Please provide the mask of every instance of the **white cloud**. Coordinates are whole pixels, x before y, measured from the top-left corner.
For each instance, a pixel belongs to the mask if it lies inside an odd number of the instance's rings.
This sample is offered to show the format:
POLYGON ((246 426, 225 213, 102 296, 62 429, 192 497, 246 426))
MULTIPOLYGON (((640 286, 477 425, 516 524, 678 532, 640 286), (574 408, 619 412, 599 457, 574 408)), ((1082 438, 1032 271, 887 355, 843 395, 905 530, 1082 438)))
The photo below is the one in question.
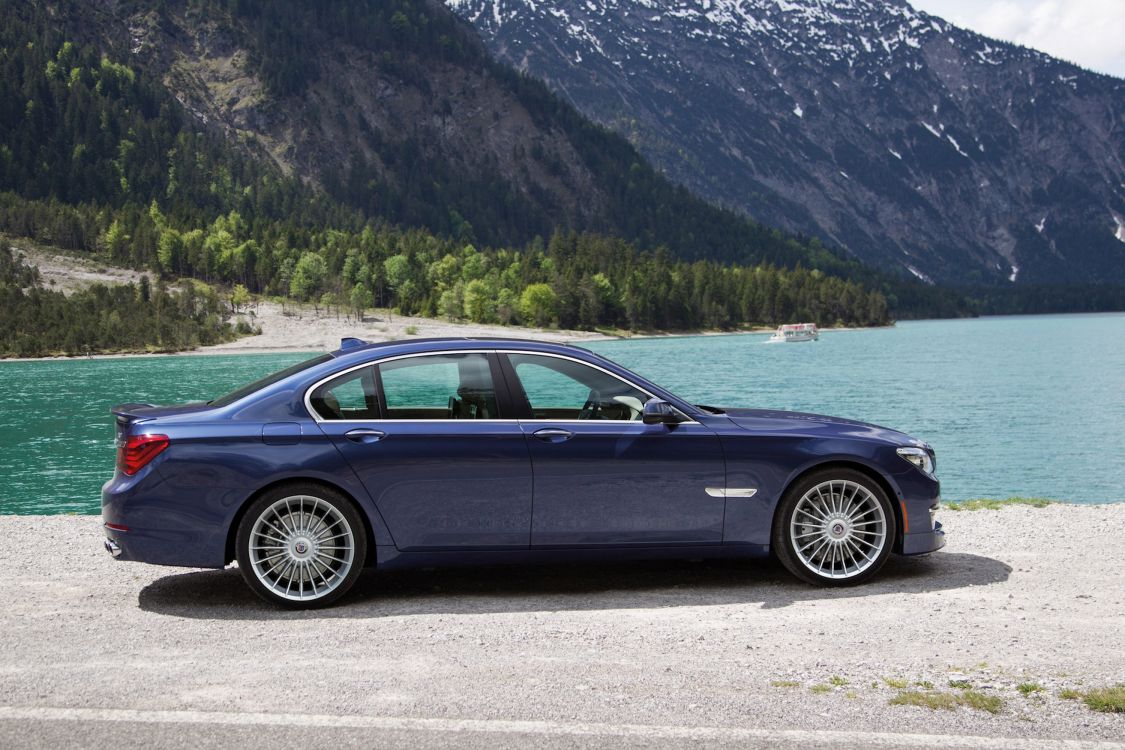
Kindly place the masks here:
POLYGON ((1125 3, 1121 0, 999 0, 988 2, 977 0, 911 0, 916 7, 954 23, 994 38, 1015 42, 1097 71, 1125 78, 1125 3))

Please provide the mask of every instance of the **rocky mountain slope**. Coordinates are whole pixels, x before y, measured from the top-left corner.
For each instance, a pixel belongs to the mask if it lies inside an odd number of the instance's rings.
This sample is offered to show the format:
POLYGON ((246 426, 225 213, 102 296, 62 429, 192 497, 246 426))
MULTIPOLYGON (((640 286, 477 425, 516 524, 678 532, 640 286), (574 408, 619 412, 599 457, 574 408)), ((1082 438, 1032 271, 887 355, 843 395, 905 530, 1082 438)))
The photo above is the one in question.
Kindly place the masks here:
POLYGON ((447 0, 456 11, 475 25, 497 57, 543 79, 587 114, 623 134, 673 178, 705 196, 766 222, 836 242, 870 263, 938 282, 1016 284, 1058 282, 1125 281, 1125 81, 1089 72, 1034 51, 991 40, 921 12, 899 0, 447 0))
MULTIPOLYGON (((342 204, 404 226, 422 226, 469 243, 523 245, 560 229, 613 234, 651 250, 666 246, 676 257, 813 266, 830 273, 854 274, 859 264, 710 205, 667 180, 623 139, 590 121, 540 83, 494 61, 476 33, 438 0, 339 0, 327 5, 290 0, 96 0, 43 2, 77 40, 113 50, 173 94, 197 124, 224 133, 229 141, 325 191, 342 204)), ((18 3, 3 3, 13 13, 23 13, 18 3)))

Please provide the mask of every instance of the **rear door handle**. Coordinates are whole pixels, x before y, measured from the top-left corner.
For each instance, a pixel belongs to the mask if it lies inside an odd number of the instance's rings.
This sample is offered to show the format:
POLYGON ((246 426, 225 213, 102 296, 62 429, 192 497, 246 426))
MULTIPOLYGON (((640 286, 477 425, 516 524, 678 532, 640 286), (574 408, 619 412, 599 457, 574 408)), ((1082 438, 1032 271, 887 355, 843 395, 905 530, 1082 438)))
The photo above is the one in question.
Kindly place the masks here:
POLYGON ((574 434, 567 430, 559 428, 544 428, 531 433, 534 437, 544 442, 553 443, 561 443, 571 438, 574 434))
POLYGON ((345 437, 349 440, 356 443, 365 444, 375 443, 386 436, 385 432, 378 430, 366 428, 356 428, 345 433, 345 437))

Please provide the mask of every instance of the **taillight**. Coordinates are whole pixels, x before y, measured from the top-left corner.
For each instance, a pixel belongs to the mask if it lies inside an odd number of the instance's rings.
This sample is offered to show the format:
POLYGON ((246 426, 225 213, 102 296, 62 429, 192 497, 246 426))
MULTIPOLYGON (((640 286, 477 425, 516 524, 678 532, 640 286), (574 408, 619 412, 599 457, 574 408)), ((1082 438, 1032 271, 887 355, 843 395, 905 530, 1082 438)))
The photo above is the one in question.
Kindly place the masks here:
POLYGON ((150 434, 129 436, 125 442, 119 444, 117 456, 117 468, 126 475, 131 476, 138 472, 169 445, 169 439, 166 435, 150 434))

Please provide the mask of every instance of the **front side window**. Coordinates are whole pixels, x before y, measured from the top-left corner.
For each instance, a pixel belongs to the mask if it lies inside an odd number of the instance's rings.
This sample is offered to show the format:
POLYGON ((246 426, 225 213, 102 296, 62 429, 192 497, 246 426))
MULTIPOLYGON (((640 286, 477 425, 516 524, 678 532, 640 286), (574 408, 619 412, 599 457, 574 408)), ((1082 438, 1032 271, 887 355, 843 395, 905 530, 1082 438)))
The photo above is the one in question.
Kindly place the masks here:
POLYGON ((368 420, 380 418, 373 368, 369 366, 342 375, 316 388, 310 396, 309 401, 316 413, 324 420, 368 420))
POLYGON ((498 419, 496 391, 487 354, 481 353, 435 354, 389 361, 378 365, 388 419, 498 419))
POLYGON ((510 354, 509 360, 517 376, 535 419, 568 420, 582 419, 638 421, 642 418, 643 406, 650 396, 622 380, 601 370, 572 360, 531 354, 510 354))

